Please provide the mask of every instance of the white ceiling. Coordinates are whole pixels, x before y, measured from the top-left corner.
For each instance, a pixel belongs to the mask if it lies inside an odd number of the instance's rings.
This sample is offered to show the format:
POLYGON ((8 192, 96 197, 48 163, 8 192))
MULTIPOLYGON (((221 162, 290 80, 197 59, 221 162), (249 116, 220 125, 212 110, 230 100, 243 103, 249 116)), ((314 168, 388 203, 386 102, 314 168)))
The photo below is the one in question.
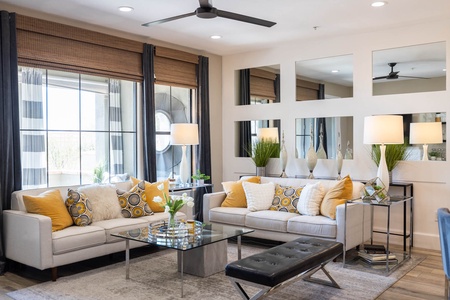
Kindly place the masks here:
POLYGON ((389 0, 386 6, 379 8, 371 7, 371 0, 213 0, 213 5, 218 9, 251 16, 276 22, 275 26, 269 28, 222 18, 201 19, 194 16, 148 27, 141 26, 143 23, 192 12, 199 6, 198 0, 51 0, 0 0, 0 5, 4 3, 27 9, 139 35, 220 55, 226 55, 266 48, 288 41, 321 38, 329 36, 359 33, 420 23, 432 20, 450 19, 450 0, 389 0), (135 8, 132 12, 126 13, 120 12, 117 8, 124 5, 135 8), (224 37, 219 40, 213 40, 209 37, 215 33, 224 37))
MULTIPOLYGON (((200 5, 197 0, 0 0, 0 10, 2 4, 7 4, 9 11, 18 8, 28 13, 35 11, 57 17, 95 25, 183 46, 222 56, 258 50, 289 42, 324 38, 334 36, 360 33, 424 23, 429 21, 450 19, 450 0, 387 0, 388 4, 383 7, 375 8, 371 6, 373 0, 211 0, 217 9, 269 20, 278 23, 270 28, 222 18, 202 19, 193 16, 161 24, 145 27, 140 25, 148 22, 193 12, 200 5), (135 9, 128 13, 120 12, 118 6, 130 6, 135 9), (210 35, 220 35, 224 38, 218 40, 211 40, 210 35)), ((394 71, 400 71, 399 75, 434 77, 442 76, 442 68, 445 64, 445 48, 439 52, 440 57, 435 56, 427 60, 417 58, 417 53, 403 49, 399 52, 395 50, 382 53, 374 61, 373 72, 375 77, 390 73, 388 62, 399 62, 394 71)), ((303 70, 303 76, 319 79, 346 85, 352 85, 352 57, 338 57, 307 62, 312 65, 303 70), (341 70, 338 74, 330 75, 330 68, 341 70), (321 77, 314 73, 322 73, 321 77)), ((421 54, 422 58, 430 55, 421 54)))

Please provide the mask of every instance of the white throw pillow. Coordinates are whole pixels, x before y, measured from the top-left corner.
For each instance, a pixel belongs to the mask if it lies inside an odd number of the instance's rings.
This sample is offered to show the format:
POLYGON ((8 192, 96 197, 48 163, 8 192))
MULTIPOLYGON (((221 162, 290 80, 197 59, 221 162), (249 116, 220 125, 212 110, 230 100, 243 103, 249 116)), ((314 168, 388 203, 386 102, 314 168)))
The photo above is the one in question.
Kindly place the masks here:
POLYGON ((261 184, 254 183, 243 181, 242 184, 245 194, 247 201, 247 208, 251 211, 268 210, 272 204, 273 199, 275 191, 275 184, 272 182, 261 184))
POLYGON ((118 199, 115 186, 106 184, 106 185, 93 184, 93 185, 84 186, 79 188, 78 191, 84 193, 90 201, 92 205, 92 221, 95 222, 103 220, 113 219, 118 218, 122 218, 121 209, 118 199))
POLYGON ((325 195, 325 191, 324 188, 320 182, 312 184, 307 184, 303 189, 300 196, 298 203, 297 208, 300 214, 305 215, 314 216, 319 215, 320 211, 320 206, 323 199, 325 195))

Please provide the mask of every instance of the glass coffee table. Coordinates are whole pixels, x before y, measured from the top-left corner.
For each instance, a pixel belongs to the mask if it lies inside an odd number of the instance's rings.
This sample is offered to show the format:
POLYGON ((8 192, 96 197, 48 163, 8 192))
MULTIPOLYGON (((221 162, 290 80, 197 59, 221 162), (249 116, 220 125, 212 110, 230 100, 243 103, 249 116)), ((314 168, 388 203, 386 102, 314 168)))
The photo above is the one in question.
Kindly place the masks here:
POLYGON ((187 227, 178 227, 174 230, 167 230, 166 223, 162 222, 153 223, 146 227, 110 234, 113 236, 125 239, 126 245, 125 253, 126 263, 126 279, 129 279, 129 263, 130 241, 136 241, 177 250, 178 268, 180 272, 181 290, 181 297, 183 297, 183 272, 205 277, 213 273, 224 270, 227 260, 227 240, 236 237, 237 241, 238 259, 241 259, 241 236, 253 232, 254 230, 233 226, 214 224, 204 224, 196 220, 193 224, 186 223, 187 227), (184 260, 194 263, 190 266, 184 266, 184 260), (206 268, 206 270, 198 270, 199 266, 206 268), (184 259, 186 255, 189 259, 184 259), (204 260, 204 263, 200 260, 204 260))

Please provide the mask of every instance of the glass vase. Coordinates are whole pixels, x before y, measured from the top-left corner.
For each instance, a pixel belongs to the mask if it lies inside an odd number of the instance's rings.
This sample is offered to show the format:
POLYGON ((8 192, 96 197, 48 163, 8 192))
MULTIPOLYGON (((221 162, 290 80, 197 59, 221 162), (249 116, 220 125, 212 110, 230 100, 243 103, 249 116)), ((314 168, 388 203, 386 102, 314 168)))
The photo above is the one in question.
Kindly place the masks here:
POLYGON ((176 227, 176 212, 173 213, 169 212, 168 225, 168 229, 170 228, 172 229, 176 227))

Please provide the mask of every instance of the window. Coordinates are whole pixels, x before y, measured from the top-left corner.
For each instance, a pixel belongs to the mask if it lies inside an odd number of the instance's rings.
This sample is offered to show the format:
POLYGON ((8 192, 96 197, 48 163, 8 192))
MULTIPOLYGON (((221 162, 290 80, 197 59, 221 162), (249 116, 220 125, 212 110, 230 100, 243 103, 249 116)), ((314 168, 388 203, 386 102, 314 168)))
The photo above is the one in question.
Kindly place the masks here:
POLYGON ((87 184, 97 182, 114 182, 126 180, 136 173, 136 100, 137 82, 67 72, 19 67, 19 88, 22 165, 23 189, 30 188, 67 185, 87 184))
MULTIPOLYGON (((155 85, 155 114, 156 124, 157 176, 158 180, 162 180, 171 177, 178 178, 179 170, 179 166, 182 154, 181 146, 174 146, 170 145, 170 125, 173 123, 191 123, 194 118, 193 114, 195 103, 194 99, 195 91, 194 89, 161 85, 155 85)), ((188 160, 188 164, 192 170, 193 161, 192 147, 187 147, 187 151, 186 155, 188 160)))

